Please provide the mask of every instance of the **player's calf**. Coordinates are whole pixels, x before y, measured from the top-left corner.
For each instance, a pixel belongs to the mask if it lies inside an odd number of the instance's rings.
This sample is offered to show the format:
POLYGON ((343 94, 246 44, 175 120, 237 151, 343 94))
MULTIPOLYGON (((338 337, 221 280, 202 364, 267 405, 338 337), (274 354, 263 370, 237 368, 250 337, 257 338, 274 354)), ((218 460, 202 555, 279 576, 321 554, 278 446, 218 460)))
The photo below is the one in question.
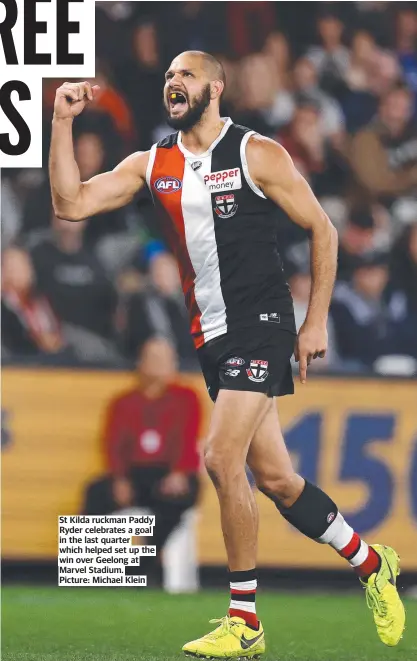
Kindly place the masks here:
POLYGON ((279 509, 291 507, 298 498, 304 489, 305 481, 301 476, 294 472, 288 472, 275 477, 259 479, 255 471, 253 471, 255 479, 258 489, 273 501, 279 509))
MULTIPOLYGON (((400 571, 398 554, 389 547, 379 545, 369 546, 347 523, 330 497, 316 486, 307 481, 299 496, 288 506, 283 497, 282 486, 274 491, 274 483, 270 481, 259 487, 273 501, 284 518, 302 533, 320 543, 327 543, 338 552, 340 556, 347 560, 357 574, 366 590, 367 605, 372 610, 378 634, 383 643, 390 646, 396 645, 402 636, 405 625, 405 612, 396 587, 396 578, 400 571)), ((287 498, 289 485, 286 492, 287 498)))
POLYGON ((380 557, 374 549, 366 544, 345 520, 338 510, 337 506, 331 498, 317 486, 305 481, 304 487, 298 497, 290 506, 286 506, 285 501, 281 496, 261 486, 260 490, 272 500, 284 518, 306 536, 320 543, 328 544, 349 562, 358 576, 365 580, 372 574, 379 570, 381 563, 380 557))

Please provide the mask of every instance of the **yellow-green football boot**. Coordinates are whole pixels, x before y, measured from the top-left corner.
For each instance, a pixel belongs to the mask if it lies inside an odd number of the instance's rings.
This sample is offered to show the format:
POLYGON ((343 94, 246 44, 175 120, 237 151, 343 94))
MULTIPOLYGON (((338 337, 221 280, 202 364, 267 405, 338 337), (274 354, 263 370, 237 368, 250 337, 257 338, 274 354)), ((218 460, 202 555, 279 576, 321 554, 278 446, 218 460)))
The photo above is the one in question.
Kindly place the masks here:
POLYGON ((228 615, 222 618, 210 620, 210 623, 217 623, 220 625, 210 633, 200 638, 185 644, 182 649, 187 656, 210 659, 256 659, 265 652, 265 644, 264 631, 261 622, 257 631, 247 626, 244 620, 239 617, 229 617, 228 615))
POLYGON ((381 566, 378 572, 371 575, 366 582, 360 580, 366 591, 366 599, 367 605, 372 611, 379 638, 385 645, 392 646, 397 645, 402 636, 405 626, 405 609, 400 599, 396 585, 396 579, 400 572, 399 555, 390 547, 376 544, 371 546, 381 558, 381 566))

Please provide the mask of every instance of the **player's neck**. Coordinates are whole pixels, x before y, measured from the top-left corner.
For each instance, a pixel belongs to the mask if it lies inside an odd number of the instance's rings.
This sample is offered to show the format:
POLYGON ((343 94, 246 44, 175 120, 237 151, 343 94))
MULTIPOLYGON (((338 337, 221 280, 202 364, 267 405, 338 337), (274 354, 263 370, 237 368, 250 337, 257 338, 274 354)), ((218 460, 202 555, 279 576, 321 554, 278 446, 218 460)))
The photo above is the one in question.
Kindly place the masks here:
POLYGON ((181 131, 181 140, 184 147, 189 151, 197 156, 206 152, 222 131, 225 123, 220 117, 218 113, 217 113, 211 117, 209 116, 203 118, 199 123, 187 132, 181 131))

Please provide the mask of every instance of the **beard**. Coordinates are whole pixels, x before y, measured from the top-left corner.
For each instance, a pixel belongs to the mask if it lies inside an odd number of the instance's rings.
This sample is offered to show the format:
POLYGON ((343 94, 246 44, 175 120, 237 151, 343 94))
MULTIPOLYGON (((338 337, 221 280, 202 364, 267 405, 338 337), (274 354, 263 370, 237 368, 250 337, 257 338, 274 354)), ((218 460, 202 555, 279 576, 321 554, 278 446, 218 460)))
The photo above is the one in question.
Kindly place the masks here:
POLYGON ((211 93, 210 84, 208 83, 202 90, 200 96, 195 98, 192 104, 189 102, 188 110, 180 117, 173 117, 170 115, 169 108, 165 105, 167 116, 166 120, 168 125, 175 130, 189 131, 191 129, 200 121, 205 111, 208 107, 210 103, 210 97, 211 93))

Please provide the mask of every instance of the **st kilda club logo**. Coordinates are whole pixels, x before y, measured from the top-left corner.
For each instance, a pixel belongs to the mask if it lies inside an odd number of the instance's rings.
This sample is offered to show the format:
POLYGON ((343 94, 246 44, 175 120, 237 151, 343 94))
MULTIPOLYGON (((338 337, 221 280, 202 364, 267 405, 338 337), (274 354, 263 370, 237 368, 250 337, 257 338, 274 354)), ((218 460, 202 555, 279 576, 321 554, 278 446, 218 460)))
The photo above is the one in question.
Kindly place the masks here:
POLYGON ((269 374, 267 370, 268 370, 268 361, 262 360, 250 360, 250 367, 246 369, 247 375, 250 380, 259 383, 265 381, 269 374))
POLYGON ((230 218, 236 214, 238 207, 237 203, 235 202, 235 198, 234 194, 228 194, 224 195, 219 195, 215 197, 215 206, 214 210, 218 217, 224 219, 230 218))

